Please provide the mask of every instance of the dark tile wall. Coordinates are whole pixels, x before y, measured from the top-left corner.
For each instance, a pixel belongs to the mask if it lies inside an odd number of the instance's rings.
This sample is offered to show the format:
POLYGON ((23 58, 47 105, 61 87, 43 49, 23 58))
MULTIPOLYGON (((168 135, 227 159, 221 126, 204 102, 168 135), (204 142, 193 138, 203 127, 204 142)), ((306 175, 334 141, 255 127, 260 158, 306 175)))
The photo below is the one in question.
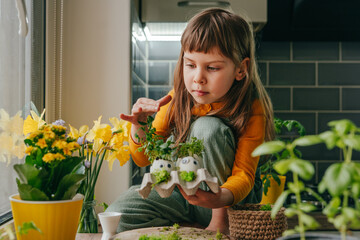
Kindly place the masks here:
MULTIPOLYGON (((348 118, 360 127, 360 42, 259 42, 257 49, 257 54, 260 76, 273 102, 276 117, 283 119, 295 119, 302 123, 306 129, 307 134, 317 134, 327 130, 327 123, 332 120, 348 118)), ((133 103, 139 96, 144 96, 157 99, 163 96, 172 88, 173 74, 180 49, 180 42, 136 42, 135 46, 136 56, 133 78, 133 103)), ((337 150, 328 151, 325 146, 318 145, 301 149, 304 159, 311 160, 316 169, 316 175, 308 182, 316 184, 321 178, 326 168, 332 163, 342 159, 341 152, 337 150)), ((353 159, 360 160, 360 153, 353 153, 353 159)))
MULTIPOLYGON (((327 123, 332 120, 347 118, 353 121, 356 125, 360 127, 360 42, 259 42, 257 50, 260 75, 271 97, 274 106, 275 116, 284 119, 295 119, 302 123, 306 129, 307 134, 317 134, 328 130, 327 123)), ((308 182, 316 184, 320 181, 327 167, 331 164, 342 159, 342 153, 338 150, 328 151, 324 144, 298 149, 303 153, 303 158, 311 161, 316 169, 316 173, 313 179, 308 182)), ((354 151, 353 160, 360 160, 360 153, 354 151)))

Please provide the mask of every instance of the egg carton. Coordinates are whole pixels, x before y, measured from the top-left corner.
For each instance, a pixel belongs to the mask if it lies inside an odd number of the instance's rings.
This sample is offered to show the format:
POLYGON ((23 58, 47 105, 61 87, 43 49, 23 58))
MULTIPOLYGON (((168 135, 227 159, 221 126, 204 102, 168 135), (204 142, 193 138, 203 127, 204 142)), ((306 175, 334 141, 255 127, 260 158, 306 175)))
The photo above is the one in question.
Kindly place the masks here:
MULTIPOLYGON (((172 192, 176 185, 180 185, 184 191, 188 195, 194 195, 198 189, 201 182, 205 182, 212 192, 218 193, 220 189, 217 178, 211 176, 209 172, 205 168, 201 168, 196 171, 196 177, 193 181, 189 182, 185 181, 180 178, 180 173, 177 171, 171 171, 170 175, 171 177, 169 181, 160 183, 154 185, 154 188, 162 198, 166 198, 170 196, 172 192)), ((152 187, 156 180, 154 175, 150 173, 146 173, 143 178, 142 183, 139 189, 137 189, 142 198, 146 199, 150 193, 153 187, 152 187)))

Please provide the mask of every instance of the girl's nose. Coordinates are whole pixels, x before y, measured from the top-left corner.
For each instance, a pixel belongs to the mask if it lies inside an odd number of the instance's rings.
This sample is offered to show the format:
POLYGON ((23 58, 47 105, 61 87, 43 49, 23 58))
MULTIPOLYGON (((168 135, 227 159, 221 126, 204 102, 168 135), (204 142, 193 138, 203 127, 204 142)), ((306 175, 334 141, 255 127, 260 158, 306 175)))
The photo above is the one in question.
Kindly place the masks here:
POLYGON ((199 84, 204 84, 206 83, 206 79, 202 71, 200 70, 199 70, 194 77, 194 83, 199 84))

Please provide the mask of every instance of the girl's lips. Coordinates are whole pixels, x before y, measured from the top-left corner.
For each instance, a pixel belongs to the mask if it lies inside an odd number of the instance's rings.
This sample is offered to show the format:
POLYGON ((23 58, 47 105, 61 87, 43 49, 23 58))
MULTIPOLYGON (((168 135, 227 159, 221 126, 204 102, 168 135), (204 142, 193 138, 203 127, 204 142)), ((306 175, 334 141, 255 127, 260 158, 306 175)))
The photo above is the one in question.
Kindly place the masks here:
POLYGON ((203 96, 208 94, 209 93, 204 91, 198 90, 194 90, 193 92, 198 96, 203 96))

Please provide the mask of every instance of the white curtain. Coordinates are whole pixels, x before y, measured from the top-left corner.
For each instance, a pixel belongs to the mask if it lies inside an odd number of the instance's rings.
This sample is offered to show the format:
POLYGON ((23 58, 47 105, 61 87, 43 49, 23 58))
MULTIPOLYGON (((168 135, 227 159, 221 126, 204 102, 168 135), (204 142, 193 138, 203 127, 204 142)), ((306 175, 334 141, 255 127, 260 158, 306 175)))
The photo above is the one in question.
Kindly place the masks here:
MULTIPOLYGON (((3 108, 12 116, 24 108, 26 98, 29 94, 30 90, 25 83, 25 67, 27 63, 25 55, 25 45, 26 39, 18 35, 19 23, 15 1, 16 0, 0 0, 0 109, 3 108)), ((12 164, 8 166, 4 163, 0 162, 0 215, 10 210, 10 203, 8 197, 17 192, 17 188, 15 180, 16 173, 11 166, 19 160, 13 159, 12 164)))

